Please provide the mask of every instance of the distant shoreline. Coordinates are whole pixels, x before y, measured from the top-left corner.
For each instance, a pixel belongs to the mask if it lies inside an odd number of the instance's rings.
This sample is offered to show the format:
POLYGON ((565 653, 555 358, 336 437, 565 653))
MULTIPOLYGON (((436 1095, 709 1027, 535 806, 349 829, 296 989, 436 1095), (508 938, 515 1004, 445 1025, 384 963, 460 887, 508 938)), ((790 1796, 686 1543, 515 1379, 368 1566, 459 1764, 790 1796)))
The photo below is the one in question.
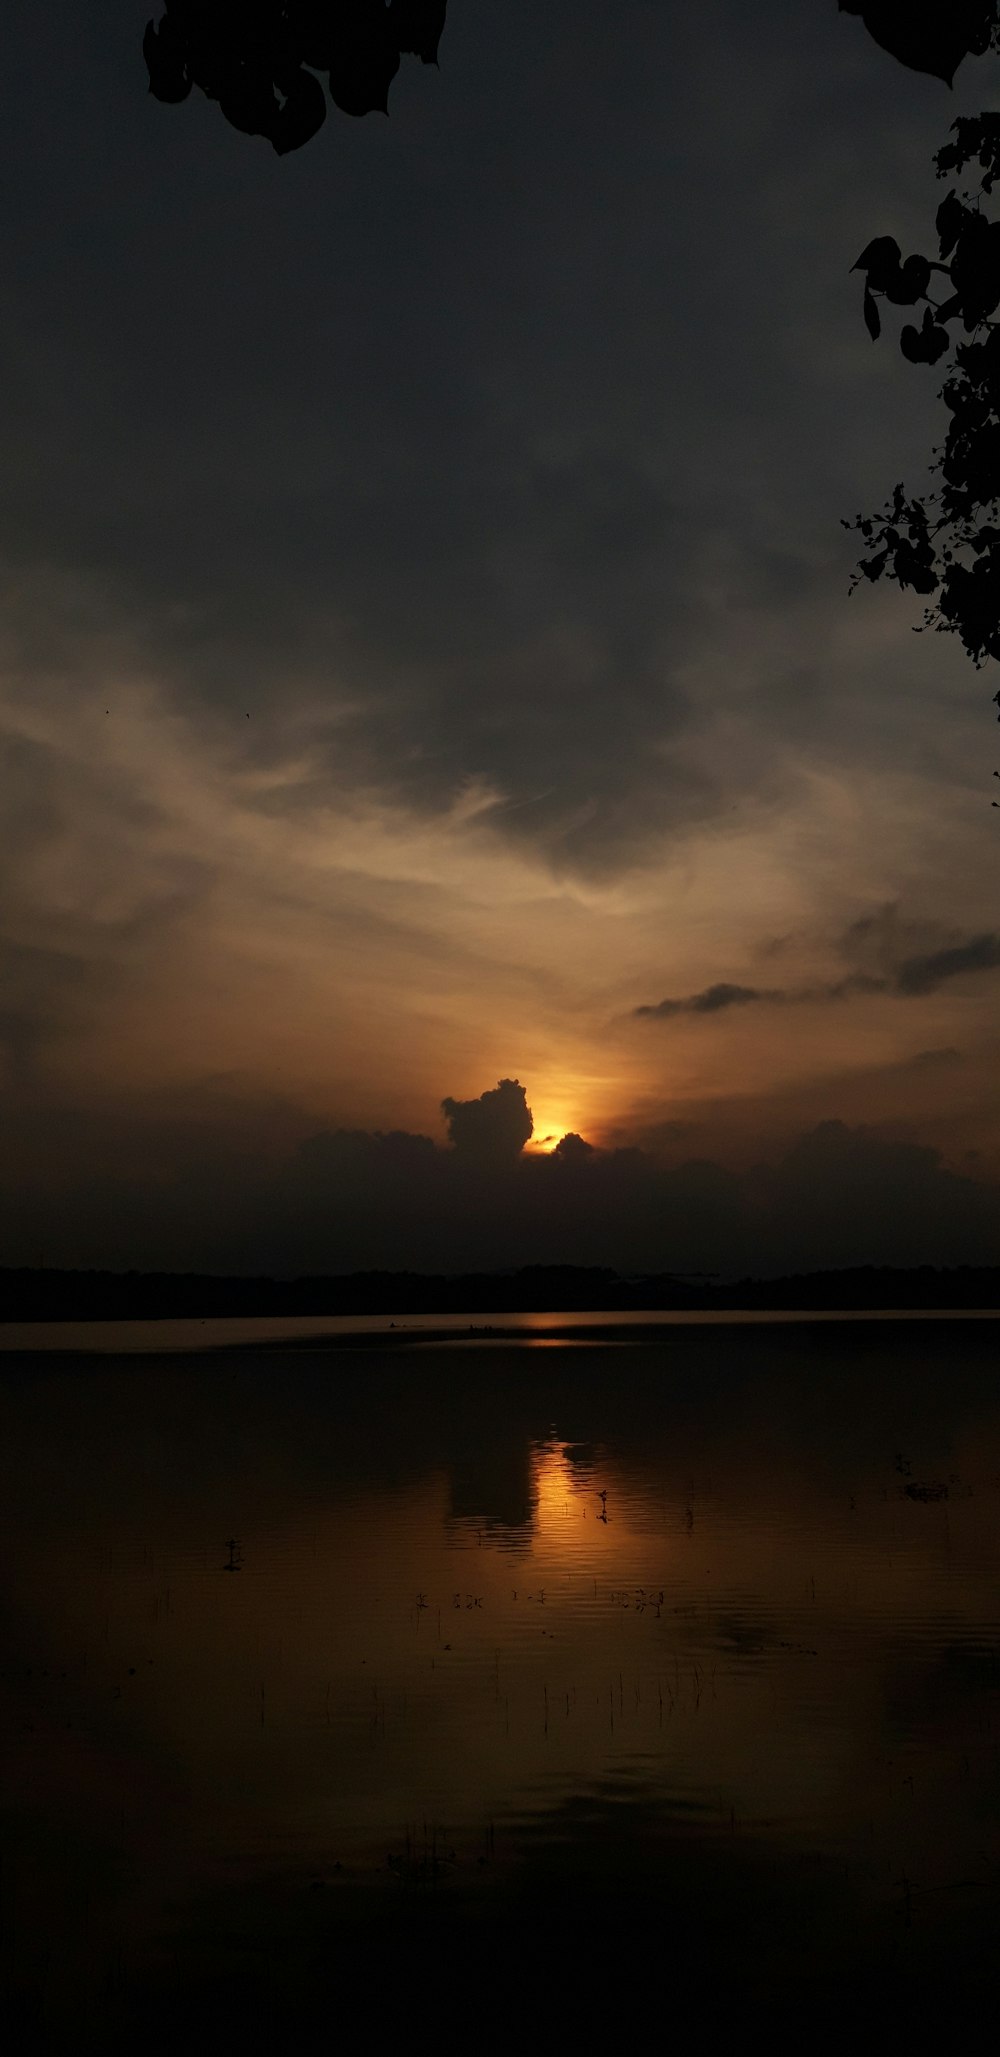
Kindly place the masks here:
POLYGON ((342 1324, 348 1319, 385 1324, 438 1318, 452 1336, 454 1317, 483 1318, 495 1328, 500 1318, 591 1314, 603 1318, 620 1314, 627 1324, 645 1315, 651 1325, 687 1314, 719 1318, 804 1315, 841 1316, 936 1314, 990 1315, 1000 1310, 1000 1266, 903 1269, 865 1267, 714 1284, 667 1274, 626 1277, 607 1269, 579 1267, 531 1267, 503 1274, 426 1275, 403 1272, 374 1272, 282 1279, 190 1274, 0 1268, 0 1324, 203 1321, 308 1318, 342 1324))
POLYGON ((968 1339, 1000 1320, 1000 1309, 942 1307, 926 1309, 749 1309, 507 1314, 485 1323, 435 1314, 393 1320, 383 1316, 235 1316, 125 1320, 0 1322, 0 1361, 14 1363, 39 1356, 72 1360, 128 1356, 132 1358, 321 1355, 339 1352, 386 1353, 510 1350, 669 1348, 679 1341, 707 1340, 724 1330, 729 1338, 767 1335, 772 1343, 809 1329, 811 1349, 848 1331, 912 1332, 921 1325, 959 1331, 968 1339))

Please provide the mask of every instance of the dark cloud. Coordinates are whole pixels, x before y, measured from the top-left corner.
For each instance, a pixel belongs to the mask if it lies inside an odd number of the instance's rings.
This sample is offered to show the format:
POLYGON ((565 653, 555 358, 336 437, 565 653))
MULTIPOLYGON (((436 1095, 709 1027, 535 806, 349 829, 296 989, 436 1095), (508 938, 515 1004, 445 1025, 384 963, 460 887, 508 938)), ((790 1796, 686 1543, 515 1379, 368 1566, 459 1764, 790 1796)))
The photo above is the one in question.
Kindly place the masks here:
POLYGON ((924 995, 935 991, 949 980, 969 974, 1000 969, 1000 933, 983 933, 968 940, 927 954, 906 959, 899 967, 896 974, 896 991, 908 995, 924 995))
POLYGON ((581 1165, 597 1156, 594 1147, 578 1134, 574 1132, 568 1132, 557 1142, 552 1156, 560 1163, 575 1165, 581 1165))
POLYGON ((504 1079, 476 1099, 460 1102, 448 1096, 441 1104, 452 1146, 463 1159, 487 1164, 516 1158, 532 1135, 533 1119, 524 1087, 516 1080, 504 1079))
POLYGON ((993 931, 964 936, 958 928, 945 928, 939 923, 906 918, 897 902, 887 902, 850 923, 838 941, 841 952, 865 968, 852 975, 856 990, 875 990, 881 987, 904 996, 921 996, 933 992, 954 978, 1000 969, 1000 936, 993 931))
POLYGON ((903 923, 894 904, 851 924, 839 942, 844 953, 872 957, 884 968, 876 972, 859 968, 833 980, 787 988, 759 988, 721 981, 691 996, 636 1006, 634 1017, 668 1019, 681 1015, 712 1014, 753 1004, 788 1005, 834 1003, 860 996, 888 993, 903 997, 924 997, 953 979, 1000 969, 1000 934, 986 932, 910 955, 899 954, 908 935, 926 933, 926 925, 903 923))
POLYGON ((368 1182, 373 1178, 384 1177, 386 1182, 425 1174, 435 1166, 438 1154, 432 1139, 404 1131, 375 1132, 341 1130, 325 1131, 304 1139, 298 1147, 297 1162, 309 1182, 341 1181, 348 1191, 356 1180, 368 1182))
MULTIPOLYGON (((816 610, 847 622, 837 516, 919 444, 910 391, 886 353, 874 362, 843 279, 877 196, 906 240, 910 166, 927 160, 942 119, 919 83, 843 34, 833 8, 711 0, 697 10, 552 0, 541 42, 528 0, 487 0, 450 22, 441 75, 397 84, 391 122, 332 126, 292 163, 233 137, 200 102, 175 111, 149 101, 131 24, 52 0, 44 40, 29 0, 13 0, 5 21, 8 72, 19 84, 5 133, 15 194, 4 255, 12 285, 0 334, 4 389, 14 394, 0 495, 0 539, 23 597, 33 577, 47 588, 16 606, 26 661, 78 648, 83 631, 123 633, 186 705, 240 720, 323 700, 346 711, 325 765, 329 780, 364 778, 435 809, 469 778, 486 779, 512 802, 504 827, 581 869, 608 869, 654 836, 709 817, 751 779, 781 782, 784 744, 843 752, 904 746, 896 715, 917 659, 904 654, 897 682, 855 650, 848 679, 816 610), (739 753, 711 747, 713 721, 728 712, 742 727, 739 753)), ((937 647, 927 693, 948 693, 947 654, 937 647)), ((931 721, 907 724, 907 747, 934 750, 931 721)))
POLYGON ((841 1265, 993 1262, 1000 1237, 1000 1189, 986 1179, 950 1170, 937 1150, 836 1121, 814 1126, 773 1159, 739 1172, 708 1156, 671 1164, 641 1148, 597 1149, 570 1135, 547 1157, 507 1145, 492 1152, 441 1146, 415 1134, 333 1130, 311 1135, 289 1152, 270 1135, 267 1109, 257 1118, 257 1150, 248 1147, 249 1113, 241 1118, 239 1135, 189 1123, 180 1143, 165 1102, 156 1121, 122 1120, 122 1144, 132 1149, 132 1163, 109 1169, 105 1122, 72 1124, 73 1173, 64 1159, 61 1181, 35 1181, 28 1152, 21 1151, 21 1176, 0 1179, 0 1229, 6 1261, 81 1264, 288 1274, 386 1268, 443 1272, 538 1263, 610 1264, 621 1270, 768 1274, 841 1265))
POLYGON ((764 1004, 789 1005, 842 1000, 858 994, 886 991, 886 981, 857 972, 829 983, 790 989, 756 988, 721 981, 685 999, 666 999, 656 1004, 644 1004, 635 1008, 634 1016, 669 1019, 679 1015, 703 1015, 720 1013, 735 1007, 764 1004))
POLYGON ((879 976, 857 971, 818 987, 808 987, 784 996, 792 999, 837 1001, 857 996, 878 993, 886 990, 887 981, 879 976))
POLYGON ((764 990, 727 982, 719 982, 702 991, 684 999, 666 999, 658 1003, 640 1005, 634 1011, 637 1017, 657 1017, 666 1019, 682 1014, 713 1014, 759 1002, 781 1002, 789 996, 780 990, 764 990))
POLYGON ((40 1057, 51 1053, 52 1047, 71 1041, 95 996, 107 990, 113 974, 108 962, 37 942, 17 941, 3 935, 0 923, 0 1050, 4 1056, 10 1086, 18 1092, 32 1080, 40 1057))
POLYGON ((880 1263, 953 1263, 963 1261, 960 1251, 976 1248, 982 1261, 995 1262, 1000 1221, 1000 1191, 945 1168, 938 1150, 827 1120, 801 1138, 777 1166, 758 1175, 760 1201, 776 1246, 795 1250, 802 1262, 808 1250, 821 1254, 821 1264, 880 1263))

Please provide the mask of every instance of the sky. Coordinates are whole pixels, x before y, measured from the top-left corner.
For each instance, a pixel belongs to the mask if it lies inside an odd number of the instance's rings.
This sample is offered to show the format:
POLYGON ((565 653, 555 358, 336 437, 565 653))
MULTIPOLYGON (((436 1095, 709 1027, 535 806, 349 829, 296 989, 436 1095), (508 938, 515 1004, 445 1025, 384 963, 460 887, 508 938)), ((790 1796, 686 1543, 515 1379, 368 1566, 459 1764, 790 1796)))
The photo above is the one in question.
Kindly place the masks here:
POLYGON ((875 509, 898 478, 919 487, 940 422, 936 374, 868 341, 851 264, 874 233, 924 248, 939 197, 931 160, 955 114, 991 99, 996 65, 966 63, 954 90, 897 66, 833 0, 573 0, 452 0, 438 70, 404 59, 385 119, 337 116, 293 157, 234 131, 199 93, 171 108, 148 96, 140 43, 149 8, 11 4, 7 18, 0 487, 0 949, 0 1262, 285 1271, 578 1262, 722 1272, 861 1262, 990 1262, 1000 1257, 1000 937, 993 689, 949 638, 912 634, 920 607, 890 588, 848 592, 854 551, 840 518, 875 509))

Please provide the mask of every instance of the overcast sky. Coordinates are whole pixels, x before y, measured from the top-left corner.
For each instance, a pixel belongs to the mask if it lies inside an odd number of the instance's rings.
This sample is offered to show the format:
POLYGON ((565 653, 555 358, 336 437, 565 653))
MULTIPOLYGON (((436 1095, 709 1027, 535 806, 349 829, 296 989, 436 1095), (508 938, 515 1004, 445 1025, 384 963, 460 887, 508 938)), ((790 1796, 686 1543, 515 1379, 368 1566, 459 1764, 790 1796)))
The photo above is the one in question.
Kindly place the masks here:
POLYGON ((386 119, 337 116, 295 157, 233 131, 200 95, 168 108, 148 96, 140 42, 150 7, 11 2, 5 20, 2 553, 3 1125, 0 1261, 344 1267, 572 1259, 694 1267, 998 1257, 1000 927, 993 690, 947 638, 911 634, 919 610, 892 589, 847 593, 854 553, 839 517, 875 508, 898 477, 918 486, 940 426, 936 374, 867 339, 852 263, 876 232, 922 248, 939 198, 930 160, 955 113, 996 96, 996 68, 967 63, 954 90, 900 69, 831 1, 451 0, 439 71, 404 59, 386 119), (523 1084, 535 1129, 522 1163, 473 1162, 440 1110, 510 1078, 523 1084), (570 1130, 598 1154, 528 1162, 570 1130))

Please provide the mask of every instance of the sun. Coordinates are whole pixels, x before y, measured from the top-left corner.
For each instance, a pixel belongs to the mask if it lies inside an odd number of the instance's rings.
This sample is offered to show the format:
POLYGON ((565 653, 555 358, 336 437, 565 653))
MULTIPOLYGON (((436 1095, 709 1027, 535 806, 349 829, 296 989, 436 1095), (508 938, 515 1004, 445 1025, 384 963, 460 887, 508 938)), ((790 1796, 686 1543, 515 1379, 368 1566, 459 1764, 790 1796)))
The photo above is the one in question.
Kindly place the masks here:
POLYGON ((531 1101, 534 1125, 532 1135, 525 1147, 529 1154, 551 1154, 564 1135, 571 1131, 578 1131, 577 1121, 567 1110, 565 1104, 552 1098, 537 1102, 531 1101))

